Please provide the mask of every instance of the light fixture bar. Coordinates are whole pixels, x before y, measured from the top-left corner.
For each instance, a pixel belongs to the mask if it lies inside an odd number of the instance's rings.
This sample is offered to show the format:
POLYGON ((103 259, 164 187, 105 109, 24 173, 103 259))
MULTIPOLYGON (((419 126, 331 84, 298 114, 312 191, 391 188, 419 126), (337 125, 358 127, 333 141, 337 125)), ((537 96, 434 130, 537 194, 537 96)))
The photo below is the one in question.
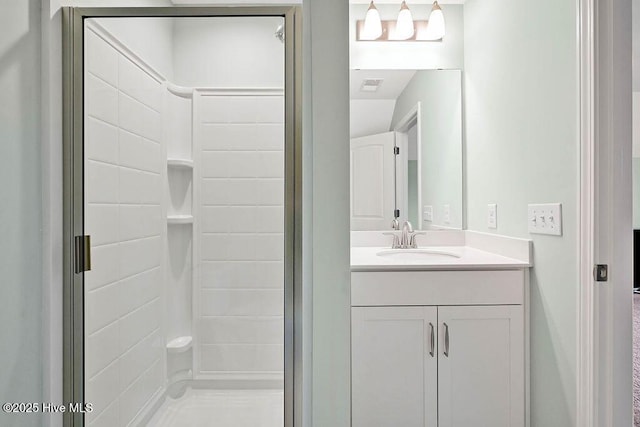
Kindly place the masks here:
POLYGON ((443 38, 440 36, 434 39, 433 32, 427 31, 428 21, 426 20, 414 20, 414 28, 415 30, 413 36, 407 39, 394 38, 396 26, 396 20, 385 20, 381 21, 382 28, 382 32, 381 36, 375 39, 366 38, 361 36, 364 26, 364 20, 358 20, 356 23, 356 41, 388 41, 409 42, 413 41, 428 42, 441 42, 443 38))

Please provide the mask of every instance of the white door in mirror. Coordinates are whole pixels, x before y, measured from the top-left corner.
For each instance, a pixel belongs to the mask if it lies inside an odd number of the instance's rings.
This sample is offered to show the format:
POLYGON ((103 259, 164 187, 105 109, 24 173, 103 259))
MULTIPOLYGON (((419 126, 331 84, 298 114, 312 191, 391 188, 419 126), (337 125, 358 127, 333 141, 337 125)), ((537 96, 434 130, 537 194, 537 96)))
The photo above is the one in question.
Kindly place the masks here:
POLYGON ((538 234, 545 234, 561 236, 562 234, 562 220, 561 203, 553 203, 549 204, 528 204, 528 229, 529 233, 538 234))

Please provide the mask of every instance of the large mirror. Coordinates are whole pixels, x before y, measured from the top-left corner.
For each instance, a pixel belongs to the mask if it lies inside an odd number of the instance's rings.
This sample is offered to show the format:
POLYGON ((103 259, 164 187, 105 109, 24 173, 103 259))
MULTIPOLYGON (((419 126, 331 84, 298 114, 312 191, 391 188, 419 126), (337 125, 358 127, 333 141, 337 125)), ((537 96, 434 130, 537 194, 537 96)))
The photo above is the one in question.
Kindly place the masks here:
POLYGON ((460 70, 352 70, 350 90, 351 102, 351 227, 352 231, 371 230, 391 230, 394 218, 401 224, 408 219, 415 229, 437 229, 450 228, 459 229, 463 228, 462 87, 460 70))

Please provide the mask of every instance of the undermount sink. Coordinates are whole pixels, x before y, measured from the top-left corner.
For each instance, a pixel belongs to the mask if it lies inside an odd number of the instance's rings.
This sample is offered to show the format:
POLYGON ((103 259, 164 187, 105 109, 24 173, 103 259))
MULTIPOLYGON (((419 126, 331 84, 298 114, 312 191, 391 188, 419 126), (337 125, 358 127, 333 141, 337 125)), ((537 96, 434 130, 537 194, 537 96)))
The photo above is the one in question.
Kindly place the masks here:
POLYGON ((391 249, 385 250, 376 253, 377 256, 400 261, 428 261, 441 260, 461 257, 461 255, 451 252, 438 250, 422 249, 391 249))

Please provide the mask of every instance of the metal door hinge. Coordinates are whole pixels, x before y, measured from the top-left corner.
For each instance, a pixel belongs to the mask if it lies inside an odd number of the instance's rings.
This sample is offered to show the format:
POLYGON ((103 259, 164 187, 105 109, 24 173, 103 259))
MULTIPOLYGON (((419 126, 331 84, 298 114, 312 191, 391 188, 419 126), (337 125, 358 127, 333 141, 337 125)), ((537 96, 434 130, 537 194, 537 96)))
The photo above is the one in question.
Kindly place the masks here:
POLYGON ((90 235, 84 235, 82 236, 75 236, 75 273, 78 274, 87 271, 91 271, 91 252, 90 235))
POLYGON ((607 282, 608 280, 608 265, 604 264, 598 264, 594 266, 594 279, 598 282, 607 282))
POLYGON ((398 146, 394 146, 394 153, 395 155, 399 155, 400 152, 400 148, 398 146))

